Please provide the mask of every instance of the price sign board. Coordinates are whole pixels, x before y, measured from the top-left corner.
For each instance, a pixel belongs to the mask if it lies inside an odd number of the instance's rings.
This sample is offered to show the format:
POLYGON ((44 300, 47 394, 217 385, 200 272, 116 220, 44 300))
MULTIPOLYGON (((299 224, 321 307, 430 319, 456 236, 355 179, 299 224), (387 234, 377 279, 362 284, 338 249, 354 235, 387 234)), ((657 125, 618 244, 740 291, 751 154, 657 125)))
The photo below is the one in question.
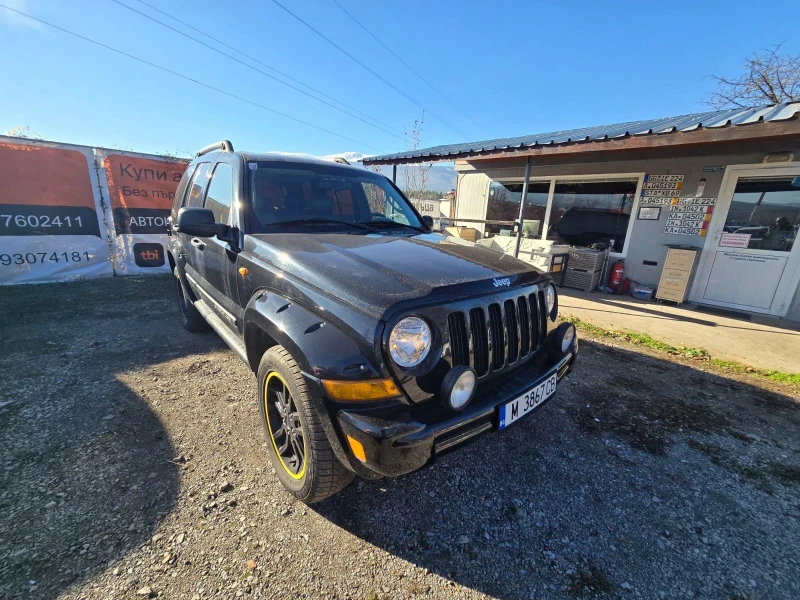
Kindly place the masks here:
POLYGON ((106 228, 100 219, 103 214, 91 148, 14 138, 3 138, 0 142, 0 183, 0 284, 34 283, 111 275, 113 271, 109 255, 106 228))
POLYGON ((186 162, 107 150, 96 150, 97 156, 105 177, 105 190, 108 196, 108 221, 113 227, 111 238, 116 271, 120 274, 146 273, 160 270, 169 271, 166 259, 166 228, 177 186, 186 168, 186 162))

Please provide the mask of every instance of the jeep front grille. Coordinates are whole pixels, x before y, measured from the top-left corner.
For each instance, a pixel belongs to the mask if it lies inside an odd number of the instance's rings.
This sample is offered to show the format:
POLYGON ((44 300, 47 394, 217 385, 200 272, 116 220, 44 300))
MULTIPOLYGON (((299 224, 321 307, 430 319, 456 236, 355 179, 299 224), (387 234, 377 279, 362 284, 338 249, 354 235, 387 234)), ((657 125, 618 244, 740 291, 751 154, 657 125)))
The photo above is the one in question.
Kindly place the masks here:
POLYGON ((449 313, 448 320, 450 347, 453 364, 472 367, 479 377, 501 370, 534 352, 544 341, 546 334, 547 318, 543 291, 539 291, 498 302, 472 307, 466 314, 460 310, 449 313))

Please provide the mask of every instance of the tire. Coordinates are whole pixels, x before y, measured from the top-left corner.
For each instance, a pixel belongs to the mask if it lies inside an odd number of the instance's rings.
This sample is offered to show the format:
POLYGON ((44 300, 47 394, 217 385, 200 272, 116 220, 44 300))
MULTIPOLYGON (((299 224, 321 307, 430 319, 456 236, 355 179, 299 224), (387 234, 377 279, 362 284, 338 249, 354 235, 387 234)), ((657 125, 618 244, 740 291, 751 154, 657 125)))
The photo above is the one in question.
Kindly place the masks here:
POLYGON ((191 332, 200 332, 205 330, 209 327, 207 323, 200 313, 194 306, 191 300, 184 289, 180 279, 177 267, 174 267, 173 273, 175 277, 179 310, 184 328, 191 332))
POLYGON ((318 502, 340 491, 352 481, 354 474, 339 462, 335 455, 318 416, 298 365, 287 351, 281 346, 274 346, 264 354, 259 364, 257 397, 270 459, 277 475, 283 486, 298 499, 308 504, 318 502), (281 422, 281 396, 286 390, 290 395, 289 403, 283 396, 284 406, 289 408, 287 420, 281 422), (286 433, 287 427, 301 437, 299 441, 286 433), (296 461, 297 454, 302 454, 302 460, 296 461), (298 445, 303 450, 297 453, 298 445))

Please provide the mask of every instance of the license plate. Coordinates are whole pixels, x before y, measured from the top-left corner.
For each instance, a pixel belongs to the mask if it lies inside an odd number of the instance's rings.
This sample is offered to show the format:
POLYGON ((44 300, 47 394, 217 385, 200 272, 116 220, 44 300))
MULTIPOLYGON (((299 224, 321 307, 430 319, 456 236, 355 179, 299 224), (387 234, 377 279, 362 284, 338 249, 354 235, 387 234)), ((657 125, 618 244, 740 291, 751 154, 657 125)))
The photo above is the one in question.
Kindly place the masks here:
POLYGON ((532 411, 555 393, 558 374, 554 373, 549 377, 527 392, 513 400, 499 407, 499 429, 503 429, 532 411))

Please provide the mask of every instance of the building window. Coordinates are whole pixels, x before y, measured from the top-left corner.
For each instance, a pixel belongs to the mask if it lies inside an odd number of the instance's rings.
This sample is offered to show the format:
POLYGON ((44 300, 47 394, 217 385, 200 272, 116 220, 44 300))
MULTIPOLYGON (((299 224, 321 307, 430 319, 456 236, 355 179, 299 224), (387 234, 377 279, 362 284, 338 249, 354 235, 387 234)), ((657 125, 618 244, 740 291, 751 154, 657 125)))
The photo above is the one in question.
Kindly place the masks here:
MULTIPOLYGON (((490 185, 486 220, 507 221, 517 221, 519 214, 519 206, 523 184, 516 182, 510 182, 492 181, 490 185)), ((540 237, 545 217, 549 192, 550 182, 531 181, 528 186, 524 214, 525 225, 532 236, 540 237)), ((485 233, 493 236, 499 234, 501 230, 514 230, 513 225, 486 224, 485 233)))
POLYGON ((588 246, 595 243, 613 241, 612 251, 620 254, 623 250, 638 183, 638 179, 610 180, 596 180, 574 180, 556 181, 546 239, 575 246, 588 246))

